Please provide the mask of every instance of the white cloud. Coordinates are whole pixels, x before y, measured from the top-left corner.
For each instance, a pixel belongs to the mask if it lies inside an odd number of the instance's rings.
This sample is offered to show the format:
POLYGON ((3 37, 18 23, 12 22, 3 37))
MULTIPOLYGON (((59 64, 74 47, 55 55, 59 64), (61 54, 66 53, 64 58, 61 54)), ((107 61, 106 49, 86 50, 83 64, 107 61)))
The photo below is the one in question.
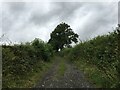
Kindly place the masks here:
POLYGON ((23 41, 24 42, 33 40, 33 39, 38 37, 43 40, 47 42, 50 38, 50 34, 54 29, 60 22, 65 22, 69 24, 74 31, 80 35, 80 39, 84 40, 89 38, 90 37, 91 38, 100 34, 103 34, 113 31, 112 27, 116 27, 115 26, 117 23, 117 3, 98 3, 93 2, 89 3, 81 2, 57 2, 44 2, 40 3, 24 2, 21 3, 17 2, 16 3, 12 2, 8 2, 1 6, 3 11, 2 13, 3 33, 6 33, 8 38, 14 42, 16 41, 19 42, 23 41))

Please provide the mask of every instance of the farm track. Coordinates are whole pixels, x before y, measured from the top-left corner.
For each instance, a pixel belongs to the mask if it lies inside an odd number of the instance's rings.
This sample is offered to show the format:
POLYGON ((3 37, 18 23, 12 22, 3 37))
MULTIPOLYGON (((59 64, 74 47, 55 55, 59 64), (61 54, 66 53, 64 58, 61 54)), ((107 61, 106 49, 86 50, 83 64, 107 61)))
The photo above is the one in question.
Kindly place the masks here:
POLYGON ((36 88, 93 88, 93 85, 92 85, 87 81, 85 76, 83 72, 77 69, 74 65, 63 58, 61 57, 57 57, 56 56, 55 61, 50 69, 46 72, 44 76, 37 84, 38 85, 33 86, 36 88), (62 76, 58 75, 59 74, 58 72, 59 68, 62 68, 59 66, 63 66, 61 65, 62 63, 60 62, 64 62, 65 66, 65 70, 62 76))

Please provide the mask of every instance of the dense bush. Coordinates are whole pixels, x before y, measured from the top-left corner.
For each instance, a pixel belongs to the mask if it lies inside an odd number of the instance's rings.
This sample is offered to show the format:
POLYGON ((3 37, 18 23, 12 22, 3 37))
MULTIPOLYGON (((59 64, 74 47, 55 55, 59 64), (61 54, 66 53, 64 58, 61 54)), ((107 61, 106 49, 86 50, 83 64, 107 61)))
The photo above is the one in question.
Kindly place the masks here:
MULTIPOLYGON (((120 42, 120 31, 118 30, 113 31, 115 32, 110 33, 107 35, 97 36, 97 37, 93 39, 79 44, 75 46, 75 47, 70 50, 69 51, 69 55, 68 55, 71 60, 73 61, 78 60, 82 60, 86 61, 86 62, 97 66, 102 72, 106 74, 107 78, 109 78, 109 81, 105 83, 111 83, 107 86, 104 87, 117 87, 119 82, 120 80, 120 79, 118 81, 118 78, 120 78, 120 49, 119 50, 120 46, 119 48, 120 42), (116 79, 116 83, 111 82, 114 81, 115 81, 116 79), (115 86, 116 84, 117 86, 115 86)), ((66 51, 65 49, 64 54, 66 51)), ((68 54, 67 52, 65 55, 68 54)), ((120 28, 119 26, 118 28, 120 28)))
POLYGON ((118 25, 117 31, 116 35, 117 33, 117 42, 118 40, 117 49, 118 50, 117 57, 118 63, 117 68, 118 74, 119 78, 118 76, 119 80, 119 83, 118 81, 117 87, 120 88, 120 25, 118 25))
MULTIPOLYGON (((49 61, 53 54, 52 47, 48 44, 47 44, 42 41, 38 39, 36 39, 30 43, 28 43, 17 45, 9 46, 3 45, 2 48, 2 65, 3 69, 2 67, 3 77, 3 87, 5 86, 6 88, 6 82, 9 82, 8 78, 12 78, 14 79, 22 77, 31 71, 32 71, 35 66, 38 62, 42 62, 41 63, 45 61, 49 61)), ((41 65, 40 66, 41 68, 41 65)))
POLYGON ((53 54, 52 51, 53 53, 51 45, 50 44, 46 44, 42 41, 38 39, 35 39, 32 43, 33 48, 34 46, 35 52, 36 57, 40 58, 46 61, 50 59, 48 58, 53 54))

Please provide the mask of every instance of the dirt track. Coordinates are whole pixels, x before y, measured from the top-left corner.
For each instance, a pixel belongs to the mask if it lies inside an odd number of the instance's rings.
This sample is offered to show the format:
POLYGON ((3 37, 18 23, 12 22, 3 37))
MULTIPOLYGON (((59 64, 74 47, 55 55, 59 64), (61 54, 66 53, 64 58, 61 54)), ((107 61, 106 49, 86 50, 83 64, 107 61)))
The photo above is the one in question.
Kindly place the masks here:
POLYGON ((82 71, 79 70, 72 64, 60 57, 56 57, 55 59, 56 59, 52 67, 47 71, 42 79, 43 80, 40 80, 37 84, 36 86, 35 84, 35 88, 93 88, 93 87, 86 79, 82 71), (60 66, 61 62, 62 61, 63 61, 65 65, 66 68, 63 75, 59 77, 56 76, 59 76, 58 73, 59 75, 58 71, 61 65, 60 66))

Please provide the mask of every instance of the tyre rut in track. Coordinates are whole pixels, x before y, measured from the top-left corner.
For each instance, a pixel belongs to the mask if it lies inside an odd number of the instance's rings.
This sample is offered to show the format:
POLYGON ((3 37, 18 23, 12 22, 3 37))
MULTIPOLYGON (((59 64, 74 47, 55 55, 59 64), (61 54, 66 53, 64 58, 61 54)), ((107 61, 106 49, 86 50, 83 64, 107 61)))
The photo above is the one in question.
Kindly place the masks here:
POLYGON ((34 87, 37 88, 93 88, 93 85, 88 82, 85 77, 84 73, 76 68, 77 67, 72 64, 73 63, 66 62, 68 61, 63 59, 65 58, 59 57, 57 57, 53 65, 48 71, 45 75, 42 80, 38 81, 40 82, 34 87), (61 63, 59 63, 63 60, 65 65, 66 69, 63 76, 59 77, 56 77, 58 73, 59 68, 61 63))

